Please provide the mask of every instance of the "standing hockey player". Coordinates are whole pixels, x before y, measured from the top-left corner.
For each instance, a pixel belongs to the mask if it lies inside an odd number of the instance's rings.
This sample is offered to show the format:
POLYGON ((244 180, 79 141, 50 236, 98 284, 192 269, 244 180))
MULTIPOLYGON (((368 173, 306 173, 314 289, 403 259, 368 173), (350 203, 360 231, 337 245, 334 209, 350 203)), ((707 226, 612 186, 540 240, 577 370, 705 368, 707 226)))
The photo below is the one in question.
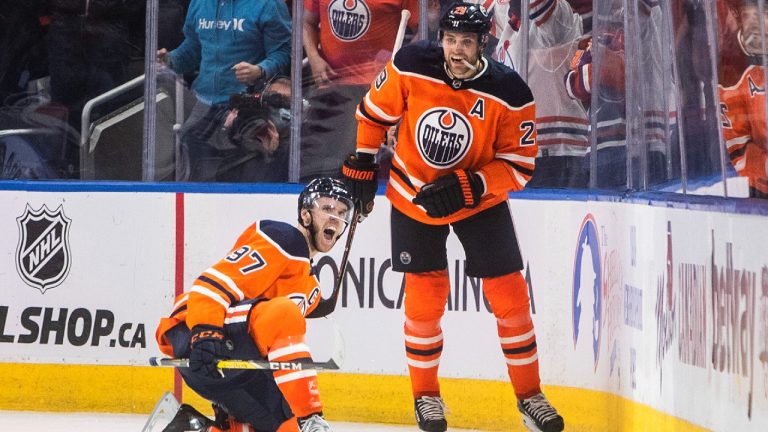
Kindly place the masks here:
POLYGON ((768 137, 766 133, 765 66, 768 53, 765 48, 767 42, 761 28, 768 29, 768 4, 758 5, 759 0, 736 1, 739 23, 738 41, 743 51, 748 57, 749 65, 735 85, 728 87, 720 87, 721 111, 721 125, 728 153, 732 164, 739 175, 747 177, 749 185, 749 197, 768 199, 768 137))
POLYGON ((321 298, 319 283, 311 270, 312 259, 317 253, 330 251, 349 223, 353 214, 351 196, 342 182, 328 178, 318 178, 307 185, 298 199, 298 227, 271 220, 258 220, 241 234, 228 255, 203 272, 195 281, 191 289, 177 298, 170 316, 162 320, 155 334, 161 351, 169 356, 189 358, 189 368, 178 369, 188 386, 213 403, 217 421, 212 421, 187 405, 183 405, 163 432, 241 430, 292 432, 328 432, 332 429, 323 418, 316 374, 313 370, 281 370, 272 372, 248 370, 219 370, 216 360, 266 358, 272 361, 300 361, 312 358, 305 341, 306 319, 317 307, 321 298))
POLYGON ((422 431, 439 432, 448 430, 438 379, 438 368, 443 346, 441 323, 450 289, 445 242, 452 227, 464 247, 467 275, 482 278, 484 292, 497 322, 501 348, 525 424, 534 431, 562 431, 564 421, 541 392, 537 351, 527 285, 521 273, 523 264, 507 200, 509 192, 523 189, 533 173, 537 149, 534 99, 529 88, 513 70, 481 55, 487 41, 491 21, 482 6, 470 3, 456 3, 440 18, 439 45, 425 41, 403 47, 377 78, 358 107, 358 137, 356 153, 346 160, 342 169, 351 193, 365 211, 372 211, 377 184, 374 156, 389 127, 401 122, 386 195, 391 202, 392 270, 405 273, 405 347, 418 425, 422 431))

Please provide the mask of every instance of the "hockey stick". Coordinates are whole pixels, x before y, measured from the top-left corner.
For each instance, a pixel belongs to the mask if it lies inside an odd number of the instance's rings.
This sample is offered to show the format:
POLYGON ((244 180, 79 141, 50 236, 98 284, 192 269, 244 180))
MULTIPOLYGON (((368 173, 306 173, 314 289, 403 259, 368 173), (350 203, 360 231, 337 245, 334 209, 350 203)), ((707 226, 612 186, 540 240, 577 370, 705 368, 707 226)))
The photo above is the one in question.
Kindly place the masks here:
POLYGON ((362 217, 358 205, 355 205, 348 233, 344 251, 339 268, 339 274, 334 286, 331 296, 327 299, 320 299, 319 303, 315 309, 306 317, 308 318, 318 318, 327 316, 335 310, 336 305, 341 286, 345 276, 352 243, 356 229, 358 223, 362 217))
MULTIPOLYGON (((339 327, 334 324, 334 350, 330 359, 324 362, 319 362, 303 360, 289 361, 272 361, 260 359, 238 360, 239 359, 227 360, 219 360, 217 363, 217 369, 236 369, 259 370, 292 370, 296 371, 305 370, 339 370, 343 364, 344 360, 344 341, 339 327)), ((150 366, 189 368, 189 358, 170 358, 150 357, 149 362, 150 366)))
POLYGON ((401 18, 400 22, 396 36, 395 42, 392 53, 392 59, 394 60, 395 55, 401 47, 404 38, 408 20, 410 19, 411 14, 409 10, 403 9, 401 12, 401 18))
MULTIPOLYGON (((341 368, 333 358, 325 362, 301 361, 289 362, 262 360, 219 360, 216 366, 220 369, 239 369, 262 370, 336 370, 341 368)), ((189 359, 183 358, 166 358, 150 357, 150 366, 157 366, 189 368, 189 359)))

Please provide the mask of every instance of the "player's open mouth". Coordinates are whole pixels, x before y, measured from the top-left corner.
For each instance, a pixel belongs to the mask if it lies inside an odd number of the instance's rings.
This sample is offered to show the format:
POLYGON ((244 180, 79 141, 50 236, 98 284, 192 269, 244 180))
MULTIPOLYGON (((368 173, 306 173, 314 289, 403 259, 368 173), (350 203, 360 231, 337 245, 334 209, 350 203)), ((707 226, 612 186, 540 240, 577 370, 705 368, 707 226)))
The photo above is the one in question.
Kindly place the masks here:
POLYGON ((326 240, 331 241, 335 239, 336 233, 336 229, 329 227, 330 228, 325 228, 323 231, 323 235, 326 240))
POLYGON ((464 64, 464 59, 460 57, 451 57, 451 62, 455 64, 462 65, 464 64))

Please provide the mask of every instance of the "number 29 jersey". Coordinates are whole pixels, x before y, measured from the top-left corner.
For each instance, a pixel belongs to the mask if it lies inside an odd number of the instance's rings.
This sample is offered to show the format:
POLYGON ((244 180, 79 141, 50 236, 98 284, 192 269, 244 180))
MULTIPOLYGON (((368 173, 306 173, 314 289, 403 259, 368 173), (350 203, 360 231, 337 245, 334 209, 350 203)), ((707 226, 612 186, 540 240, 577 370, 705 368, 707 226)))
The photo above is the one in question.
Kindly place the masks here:
POLYGON ((452 79, 445 70, 442 47, 428 41, 422 41, 402 48, 378 76, 359 105, 356 115, 358 121, 357 152, 376 153, 388 128, 400 122, 395 150, 386 194, 395 208, 413 219, 429 224, 445 224, 464 219, 506 200, 508 192, 522 190, 532 176, 538 147, 536 140, 535 105, 530 89, 515 71, 493 60, 482 58, 485 66, 472 80, 452 79), (429 218, 423 208, 411 202, 422 186, 458 169, 466 169, 480 174, 485 185, 485 192, 478 207, 472 209, 466 208, 444 218, 429 218))

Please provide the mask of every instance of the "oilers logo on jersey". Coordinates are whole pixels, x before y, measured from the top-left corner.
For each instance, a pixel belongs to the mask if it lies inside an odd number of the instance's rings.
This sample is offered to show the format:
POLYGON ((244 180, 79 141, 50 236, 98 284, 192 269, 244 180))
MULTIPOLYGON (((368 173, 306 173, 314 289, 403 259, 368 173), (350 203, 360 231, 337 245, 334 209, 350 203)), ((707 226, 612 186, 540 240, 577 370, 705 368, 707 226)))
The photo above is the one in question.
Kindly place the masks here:
POLYGON ((328 16, 330 27, 335 37, 343 41, 355 41, 364 35, 367 31, 369 27, 371 19, 371 13, 369 8, 363 0, 334 0, 329 3, 328 8, 328 16))
POLYGON ((468 120, 460 113, 453 109, 445 107, 438 107, 425 111, 417 121, 416 132, 416 143, 422 159, 431 167, 439 169, 446 169, 456 165, 467 153, 472 143, 472 129, 468 120))

